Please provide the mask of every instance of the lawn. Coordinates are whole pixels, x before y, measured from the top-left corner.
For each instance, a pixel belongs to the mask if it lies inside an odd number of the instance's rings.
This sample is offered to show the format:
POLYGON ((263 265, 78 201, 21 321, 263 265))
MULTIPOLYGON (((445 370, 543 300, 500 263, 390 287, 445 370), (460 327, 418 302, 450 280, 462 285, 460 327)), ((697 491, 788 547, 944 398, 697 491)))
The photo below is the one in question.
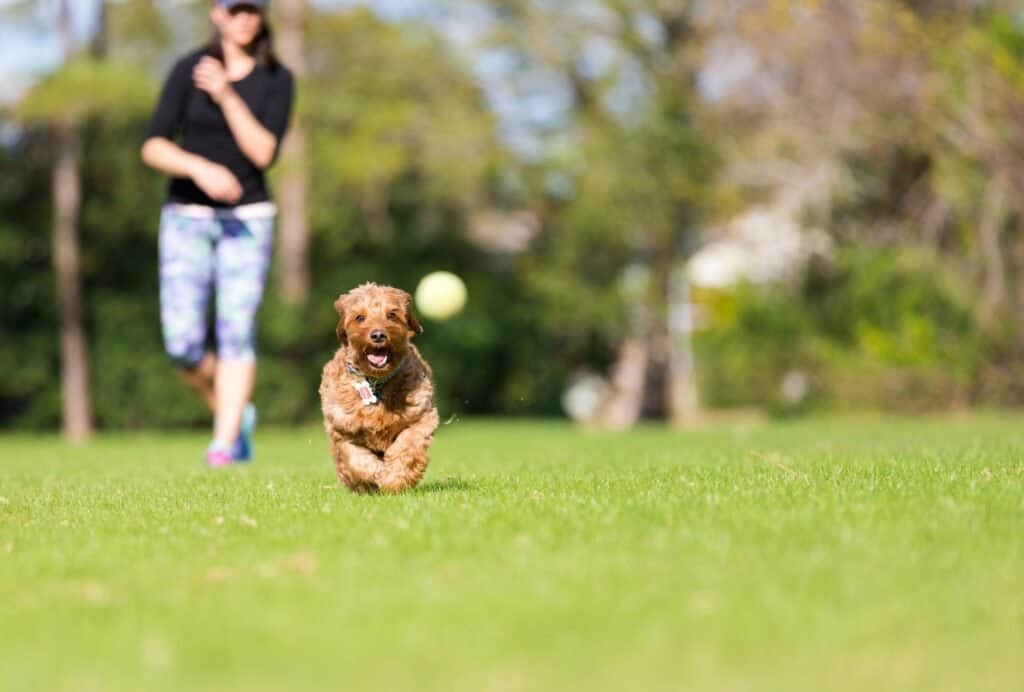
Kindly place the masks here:
POLYGON ((548 690, 840 690, 1024 690, 1024 416, 994 415, 923 420, 870 418, 728 425, 682 433, 653 427, 626 434, 584 433, 559 423, 458 421, 441 428, 425 486, 402 497, 352 496, 334 480, 320 429, 258 431, 257 462, 246 468, 209 472, 197 461, 205 438, 192 434, 103 436, 86 448, 69 448, 52 437, 0 436, 0 689, 16 691, 205 690, 248 692, 293 689, 533 691, 548 690))

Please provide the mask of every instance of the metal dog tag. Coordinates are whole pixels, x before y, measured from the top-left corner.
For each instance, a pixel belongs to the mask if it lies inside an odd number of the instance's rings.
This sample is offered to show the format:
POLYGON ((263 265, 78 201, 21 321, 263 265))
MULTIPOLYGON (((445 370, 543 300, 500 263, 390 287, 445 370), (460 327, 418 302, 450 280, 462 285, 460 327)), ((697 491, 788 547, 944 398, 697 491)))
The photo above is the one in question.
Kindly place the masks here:
POLYGON ((355 389, 361 398, 364 405, 372 405, 378 403, 378 398, 374 393, 367 380, 363 379, 353 384, 355 389))

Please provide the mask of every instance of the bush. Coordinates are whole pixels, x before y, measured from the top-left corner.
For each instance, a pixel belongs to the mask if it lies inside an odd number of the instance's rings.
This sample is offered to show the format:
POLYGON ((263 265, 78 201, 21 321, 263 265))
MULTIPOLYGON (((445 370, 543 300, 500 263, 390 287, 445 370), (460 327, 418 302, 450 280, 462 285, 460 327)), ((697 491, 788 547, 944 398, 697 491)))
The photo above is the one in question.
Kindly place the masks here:
POLYGON ((814 327, 810 313, 802 304, 796 292, 786 286, 765 289, 742 283, 733 289, 714 296, 704 293, 703 300, 710 326, 695 335, 695 348, 702 405, 713 407, 767 406, 785 408, 780 386, 788 372, 795 371, 813 372, 815 358, 813 353, 814 327))
POLYGON ((765 405, 776 411, 791 411, 792 403, 780 391, 787 373, 804 373, 810 387, 801 405, 912 410, 947 408, 968 403, 989 345, 972 312, 972 297, 964 282, 935 255, 922 250, 846 249, 831 267, 811 269, 801 286, 737 287, 713 299, 708 328, 697 336, 698 364, 705 403, 712 406, 765 405))

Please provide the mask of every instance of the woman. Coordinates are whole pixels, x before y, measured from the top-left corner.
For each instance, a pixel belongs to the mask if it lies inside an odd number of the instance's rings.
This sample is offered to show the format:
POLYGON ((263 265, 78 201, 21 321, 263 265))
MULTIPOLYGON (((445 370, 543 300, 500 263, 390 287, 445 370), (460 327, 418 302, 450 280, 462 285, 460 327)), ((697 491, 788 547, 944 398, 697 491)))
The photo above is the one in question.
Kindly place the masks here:
POLYGON ((265 15, 267 0, 214 0, 209 13, 217 32, 211 44, 182 58, 171 70, 142 148, 142 159, 148 166, 171 176, 168 200, 162 211, 159 235, 161 317, 165 348, 180 369, 184 380, 214 413, 213 438, 205 455, 210 466, 220 467, 252 458, 251 436, 256 410, 250 402, 256 376, 255 317, 262 298, 271 254, 276 210, 269 196, 263 171, 273 163, 288 125, 293 97, 293 77, 275 58, 265 15), (205 350, 207 304, 211 291, 215 291, 217 356, 205 350))

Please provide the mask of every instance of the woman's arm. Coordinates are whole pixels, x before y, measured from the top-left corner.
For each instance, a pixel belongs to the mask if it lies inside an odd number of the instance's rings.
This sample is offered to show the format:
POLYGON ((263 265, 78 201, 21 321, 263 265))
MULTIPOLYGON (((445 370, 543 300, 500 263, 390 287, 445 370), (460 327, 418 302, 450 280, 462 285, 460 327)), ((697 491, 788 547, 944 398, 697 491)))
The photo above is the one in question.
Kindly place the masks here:
POLYGON ((202 157, 185 151, 175 143, 166 138, 157 136, 148 138, 143 145, 141 152, 143 162, 154 169, 175 177, 192 179, 198 187, 212 199, 228 204, 233 204, 242 198, 243 189, 235 175, 226 167, 212 162, 202 157))
POLYGON ((266 169, 274 161, 278 144, 277 138, 271 133, 256 119, 240 96, 231 87, 218 103, 240 148, 249 160, 260 169, 266 169))
POLYGON ((196 86, 200 89, 209 93, 214 102, 218 104, 240 149, 251 162, 260 169, 265 169, 273 162, 278 146, 278 138, 260 123, 242 99, 232 87, 222 64, 214 58, 206 56, 196 65, 193 75, 196 86))
POLYGON ((147 139, 143 144, 141 151, 141 158, 146 165, 153 169, 171 176, 181 178, 192 178, 198 167, 207 160, 195 154, 187 152, 172 141, 163 137, 155 136, 147 139))
POLYGON ((145 164, 159 171, 175 177, 192 179, 200 189, 213 199, 228 204, 236 203, 243 194, 242 187, 236 177, 226 168, 197 155, 185 151, 173 141, 184 117, 189 93, 192 88, 190 58, 185 58, 177 62, 165 81, 157 107, 153 115, 140 154, 145 164))

